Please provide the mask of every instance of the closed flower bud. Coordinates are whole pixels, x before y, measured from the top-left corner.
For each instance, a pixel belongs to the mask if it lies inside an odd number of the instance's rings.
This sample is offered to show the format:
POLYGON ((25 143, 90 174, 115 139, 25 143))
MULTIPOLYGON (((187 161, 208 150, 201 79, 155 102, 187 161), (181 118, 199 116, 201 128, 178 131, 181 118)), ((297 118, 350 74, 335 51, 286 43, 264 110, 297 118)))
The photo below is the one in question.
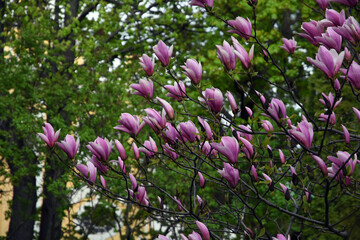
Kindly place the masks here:
POLYGON ((247 40, 250 38, 252 31, 252 26, 251 22, 248 17, 247 20, 241 17, 238 17, 234 20, 230 20, 229 19, 228 24, 235 28, 228 31, 229 32, 238 34, 239 36, 247 40))
POLYGON ((115 145, 117 149, 122 160, 126 160, 127 158, 126 152, 123 146, 120 141, 116 140, 115 141, 115 145))
POLYGON ((206 181, 201 172, 198 172, 199 181, 201 189, 202 188, 204 188, 206 183, 206 181))
POLYGON ((154 46, 153 49, 156 55, 162 64, 163 66, 167 66, 169 63, 170 59, 172 56, 173 50, 173 46, 172 46, 169 48, 164 42, 160 40, 157 45, 154 46))
POLYGON ((142 57, 139 58, 140 62, 140 64, 141 66, 148 76, 152 76, 154 71, 154 67, 155 63, 153 59, 152 61, 151 59, 148 55, 144 54, 143 53, 142 57))
POLYGON ((203 240, 210 240, 210 234, 208 230, 208 229, 205 224, 199 221, 196 221, 196 224, 199 229, 201 233, 202 237, 203 240))
POLYGON ((133 94, 141 96, 145 98, 146 99, 152 99, 153 97, 153 93, 154 89, 153 87, 153 83, 151 80, 141 79, 140 78, 139 84, 131 84, 130 87, 137 91, 133 93, 133 94))
POLYGON ((279 149, 279 154, 280 162, 283 164, 285 164, 286 160, 284 155, 281 149, 279 149))
POLYGON ((228 91, 227 91, 226 95, 233 113, 235 114, 238 110, 238 105, 237 107, 236 101, 232 94, 228 91))
POLYGON ((163 107, 169 119, 174 119, 174 110, 170 104, 165 100, 158 97, 156 99, 158 100, 163 107))
POLYGON ((217 55, 219 59, 227 70, 231 70, 235 69, 236 65, 236 56, 232 48, 228 42, 224 40, 222 46, 220 45, 216 45, 217 49, 217 55))
POLYGON ((258 181, 258 177, 256 169, 254 165, 252 165, 251 168, 252 175, 255 181, 258 181))
POLYGON ((281 183, 280 184, 280 185, 284 193, 286 201, 287 200, 291 199, 290 198, 290 193, 287 187, 281 183))
POLYGON ((202 75, 202 67, 200 62, 199 64, 196 60, 192 59, 188 59, 185 64, 184 66, 181 66, 184 70, 185 75, 190 78, 191 81, 196 85, 200 83, 202 75))
POLYGON ((344 135, 345 143, 349 144, 350 142, 350 135, 347 129, 344 125, 341 125, 343 130, 344 135))
POLYGON ((322 172, 324 176, 327 176, 328 175, 328 171, 327 167, 325 163, 321 158, 317 156, 312 154, 311 156, 315 161, 320 168, 320 169, 322 172))

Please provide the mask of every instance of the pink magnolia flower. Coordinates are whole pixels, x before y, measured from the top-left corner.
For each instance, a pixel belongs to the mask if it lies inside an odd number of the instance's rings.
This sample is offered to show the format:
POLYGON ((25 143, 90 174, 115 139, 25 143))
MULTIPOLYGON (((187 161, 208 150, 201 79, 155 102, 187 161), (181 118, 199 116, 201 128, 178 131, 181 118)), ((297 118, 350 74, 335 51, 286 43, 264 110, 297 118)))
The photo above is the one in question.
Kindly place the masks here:
POLYGON ((139 58, 140 62, 140 64, 141 66, 148 76, 152 76, 154 71, 154 67, 155 63, 153 59, 152 61, 151 59, 148 55, 144 54, 143 53, 142 57, 139 58))
POLYGON ((329 78, 333 78, 340 68, 344 58, 344 51, 343 51, 339 54, 333 49, 329 50, 325 47, 324 46, 320 46, 318 53, 316 55, 316 60, 313 59, 308 57, 307 58, 308 61, 317 67, 326 74, 329 78))
POLYGON ((191 0, 190 5, 197 6, 201 7, 206 8, 206 5, 210 7, 211 9, 213 6, 213 4, 214 0, 191 0))
POLYGON ((236 136, 237 140, 240 140, 240 137, 243 137, 249 141, 251 141, 253 138, 253 133, 250 126, 240 125, 237 127, 240 129, 234 129, 233 127, 231 128, 234 136, 236 136))
POLYGON ((329 118, 329 122, 331 125, 335 125, 336 121, 336 116, 334 112, 330 113, 332 114, 325 113, 321 113, 319 117, 319 121, 326 122, 328 121, 329 118))
POLYGON ((135 142, 132 143, 132 147, 134 154, 134 156, 136 160, 139 160, 140 155, 139 154, 139 150, 135 142))
POLYGON ((148 196, 147 195, 145 187, 141 186, 138 189, 138 194, 136 194, 136 198, 139 202, 141 204, 146 205, 144 206, 149 206, 148 196))
POLYGON ((198 99, 204 103, 207 103, 213 112, 217 113, 221 111, 223 102, 223 95, 221 91, 219 89, 212 87, 210 90, 209 88, 202 92, 202 95, 205 97, 206 101, 202 98, 200 98, 198 99))
POLYGON ((111 151, 112 145, 112 141, 109 142, 109 140, 107 138, 103 139, 99 137, 97 137, 97 139, 93 142, 89 142, 89 145, 88 143, 87 148, 101 161, 106 162, 108 159, 111 151))
POLYGON ((327 8, 329 1, 330 0, 316 0, 316 1, 322 10, 325 10, 327 8))
POLYGON ((161 235, 157 236, 159 237, 154 240, 171 240, 165 236, 160 234, 161 235))
POLYGON ((206 181, 201 172, 198 172, 199 181, 201 189, 202 188, 204 188, 206 183, 206 181))
POLYGON ((97 172, 95 167, 92 162, 88 161, 87 164, 88 165, 81 164, 77 164, 76 167, 79 172, 92 183, 95 183, 96 180, 96 176, 97 172))
POLYGON ((117 121, 121 124, 114 127, 114 129, 128 133, 132 134, 137 135, 144 126, 145 124, 145 122, 140 123, 138 116, 134 116, 128 113, 122 113, 120 118, 121 119, 117 121))
POLYGON ((182 204, 180 200, 179 201, 175 195, 174 198, 177 204, 177 207, 178 211, 182 211, 183 209, 182 204))
POLYGON ((330 91, 328 97, 326 94, 322 93, 322 95, 323 99, 319 99, 320 102, 328 109, 334 109, 339 105, 342 100, 342 98, 341 98, 337 101, 335 103, 335 98, 331 92, 330 91))
POLYGON ((189 240, 184 234, 180 234, 181 240, 189 240))
POLYGON ((106 172, 107 174, 108 168, 108 167, 101 162, 94 154, 90 160, 89 160, 96 168, 96 169, 105 174, 106 172))
POLYGON ((273 240, 288 240, 292 239, 290 237, 290 234, 287 239, 286 238, 283 234, 277 234, 277 237, 273 237, 273 240))
POLYGON ((228 100, 233 113, 236 113, 238 111, 238 107, 235 99, 232 94, 228 91, 227 90, 226 95, 228 100))
POLYGON ((161 114, 157 111, 151 108, 148 108, 144 110, 147 114, 147 116, 143 118, 143 121, 148 125, 157 133, 158 133, 163 129, 165 128, 166 124, 166 119, 165 114, 166 116, 164 109, 161 114))
POLYGON ((292 177, 292 181, 294 185, 297 185, 299 181, 295 168, 292 166, 290 166, 291 173, 292 177))
POLYGON ((205 155, 209 155, 210 151, 211 151, 212 156, 216 157, 217 156, 217 152, 214 148, 213 150, 209 142, 207 141, 206 140, 201 149, 202 153, 207 154, 205 155))
POLYGON ((273 125, 272 125, 270 121, 266 120, 261 120, 262 125, 261 123, 261 125, 265 130, 267 132, 272 131, 270 132, 274 131, 273 125))
POLYGON ((60 128, 55 134, 55 132, 51 124, 49 123, 45 123, 45 125, 43 128, 44 134, 40 133, 38 133, 39 137, 51 148, 52 148, 55 146, 55 142, 56 143, 60 133, 60 128))
POLYGON ((358 119, 358 120, 360 124, 360 110, 359 110, 354 107, 352 107, 353 110, 355 114, 358 119))
POLYGON ((180 66, 184 69, 185 72, 183 73, 188 77, 189 77, 192 82, 196 85, 200 83, 202 75, 202 67, 200 62, 199 64, 196 60, 192 59, 188 59, 185 64, 184 66, 180 66))
POLYGON ((286 200, 289 200, 290 198, 290 193, 287 187, 281 183, 280 184, 280 185, 282 189, 286 200))
POLYGON ((280 47, 287 51, 287 52, 291 54, 295 52, 295 50, 299 47, 295 46, 297 45, 297 43, 294 38, 294 37, 291 39, 282 38, 283 43, 284 45, 280 47))
POLYGON ((280 162, 283 164, 285 164, 286 160, 285 156, 281 149, 279 149, 279 154, 280 162))
POLYGON ((201 209, 203 206, 203 202, 202 198, 198 195, 196 196, 197 200, 197 201, 201 209))
POLYGON ((120 171, 124 174, 126 174, 126 170, 124 162, 121 158, 122 157, 118 157, 118 161, 116 162, 115 160, 111 162, 115 162, 118 163, 120 167, 120 171))
POLYGON ((144 143, 142 148, 141 146, 139 149, 139 151, 144 153, 145 154, 150 158, 157 153, 158 149, 154 140, 150 137, 149 138, 149 142, 147 139, 144 143))
POLYGON ((341 125, 343 130, 344 135, 345 143, 349 144, 350 142, 350 135, 347 129, 344 125, 341 125))
POLYGON ((200 140, 200 137, 199 132, 194 123, 190 120, 189 121, 180 123, 178 128, 181 133, 182 139, 183 137, 184 141, 189 140, 190 142, 194 142, 196 139, 200 140))
POLYGON ((238 17, 234 20, 230 20, 229 19, 228 24, 231 25, 234 29, 229 30, 228 32, 237 34, 241 37, 247 40, 250 38, 252 30, 252 26, 251 22, 248 17, 247 20, 241 17, 238 17))
POLYGON ((259 98, 263 106, 265 105, 266 101, 266 99, 264 95, 259 92, 255 90, 255 91, 259 98))
POLYGON ((345 11, 343 10, 342 9, 340 13, 333 9, 326 9, 325 14, 326 19, 330 21, 336 26, 342 26, 344 24, 345 20, 345 11))
POLYGON ((224 155, 229 161, 229 162, 233 164, 237 162, 238 160, 238 156, 240 151, 239 148, 239 144, 235 137, 231 137, 225 136, 221 138, 221 143, 211 143, 211 146, 215 149, 220 153, 224 155))
POLYGON ((139 84, 131 84, 130 87, 137 91, 133 93, 133 94, 141 96, 147 99, 151 99, 153 96, 153 83, 151 80, 141 79, 140 78, 139 84))
POLYGON ((198 116, 198 121, 199 121, 201 128, 202 126, 203 131, 205 131, 207 139, 210 140, 212 140, 213 136, 212 138, 212 131, 210 125, 204 120, 198 116))
POLYGON ((251 119, 253 115, 253 112, 249 107, 245 107, 246 111, 248 114, 251 119))
POLYGON ((273 98, 269 104, 269 106, 267 110, 269 114, 265 116, 269 116, 269 115, 275 119, 277 121, 281 120, 279 119, 283 119, 287 118, 287 114, 285 105, 281 100, 274 98, 273 98))
POLYGON ((303 144, 306 148, 310 148, 313 140, 313 127, 311 123, 309 123, 305 118, 299 123, 298 124, 298 128, 294 127, 292 128, 294 129, 289 130, 289 133, 297 140, 303 144))
POLYGON ((106 189, 107 188, 107 184, 105 178, 101 175, 100 174, 100 180, 102 186, 104 186, 102 187, 106 189))
POLYGON ((253 60, 254 52, 254 46, 253 44, 248 53, 245 49, 238 41, 238 40, 233 37, 231 37, 233 42, 234 48, 235 49, 234 52, 237 57, 238 57, 242 64, 245 69, 249 69, 251 66, 251 61, 253 60))
POLYGON ((359 71, 360 73, 360 66, 357 62, 353 61, 349 68, 349 70, 345 69, 344 68, 340 69, 343 74, 346 75, 346 73, 348 73, 347 78, 351 85, 358 90, 360 90, 360 76, 359 71))
POLYGON ((327 167, 324 161, 319 157, 315 155, 311 154, 311 156, 317 164, 325 177, 326 175, 327 177, 328 173, 327 167))
POLYGON ((256 169, 254 165, 252 165, 251 168, 252 175, 255 181, 258 181, 258 177, 256 169))
POLYGON ((249 161, 254 155, 254 149, 252 145, 249 141, 244 138, 241 137, 240 140, 244 146, 244 148, 242 148, 242 152, 244 152, 247 159, 248 157, 249 161))
POLYGON ((316 39, 314 38, 317 36, 321 37, 324 32, 325 27, 333 26, 333 23, 330 21, 326 19, 323 20, 318 22, 318 21, 311 20, 311 22, 305 22, 303 23, 301 28, 306 32, 304 33, 299 33, 297 34, 305 38, 311 43, 316 46, 318 46, 318 43, 316 39))
POLYGON ((166 125, 165 135, 163 135, 164 140, 170 144, 174 144, 178 138, 179 140, 180 138, 180 136, 177 130, 173 127, 171 123, 167 122, 166 125))
POLYGON ((325 34, 324 32, 321 37, 319 36, 315 36, 314 38, 319 42, 317 43, 322 43, 326 48, 331 49, 333 48, 334 49, 338 52, 342 51, 341 50, 342 44, 342 37, 338 33, 333 30, 335 28, 328 28, 325 34))
POLYGON ((225 178, 231 187, 234 188, 237 186, 239 179, 239 171, 230 165, 230 164, 223 162, 223 164, 224 168, 222 170, 218 170, 218 171, 223 178, 225 178))
POLYGON ((333 2, 337 2, 350 7, 355 7, 357 5, 358 1, 359 0, 330 0, 333 2))
POLYGON ((189 235, 188 234, 188 239, 191 240, 202 240, 201 235, 198 233, 194 231, 189 235))
POLYGON ((174 115, 174 110, 170 104, 165 100, 161 98, 157 97, 156 99, 158 100, 163 107, 169 119, 174 119, 175 115, 174 117, 175 113, 174 115))
POLYGON ((355 169, 357 162, 358 164, 357 156, 355 153, 354 157, 354 161, 351 157, 350 159, 350 155, 348 152, 338 151, 337 153, 337 157, 330 156, 326 157, 333 163, 332 166, 331 171, 329 171, 329 175, 330 177, 334 177, 334 175, 343 165, 346 162, 345 166, 344 171, 340 171, 338 175, 341 179, 344 175, 343 172, 346 172, 345 176, 346 175, 351 176, 353 173, 355 169))
POLYGON ((162 200, 160 196, 156 197, 158 198, 159 208, 162 209, 163 209, 163 204, 162 200))
POLYGON ((334 84, 334 88, 337 92, 338 91, 341 89, 340 83, 337 78, 336 80, 335 78, 334 84))
POLYGON ((116 140, 115 141, 115 146, 118 151, 120 156, 122 160, 126 160, 127 158, 126 152, 124 147, 123 146, 120 141, 116 140))
POLYGON ((129 177, 131 182, 132 188, 133 191, 136 192, 138 188, 138 185, 135 177, 130 173, 129 172, 129 177))
POLYGON ((165 153, 169 155, 173 160, 176 160, 178 156, 178 155, 173 148, 172 149, 168 143, 167 142, 164 146, 163 144, 163 149, 165 153))
POLYGON ((163 66, 167 66, 169 63, 170 59, 172 56, 173 50, 173 46, 170 47, 170 48, 161 40, 160 40, 157 45, 154 46, 153 49, 156 55, 162 64, 163 66))
POLYGON ((348 17, 345 22, 342 26, 339 26, 336 28, 333 29, 344 38, 351 42, 355 46, 360 39, 360 26, 357 20, 352 16, 348 17))
POLYGON ((347 47, 344 47, 345 55, 345 60, 350 61, 352 58, 351 52, 349 51, 347 47))
POLYGON ((262 174, 265 179, 265 180, 269 182, 268 184, 269 188, 270 191, 274 191, 274 182, 272 180, 267 174, 263 173, 262 174))
POLYGON ((186 96, 186 89, 185 84, 181 81, 178 82, 180 83, 175 82, 174 85, 175 86, 170 85, 166 85, 163 87, 169 91, 170 92, 165 95, 169 97, 170 97, 178 101, 182 101, 186 96))
POLYGON ((210 234, 208 230, 208 229, 205 224, 199 221, 196 221, 196 224, 199 229, 201 233, 202 237, 203 240, 210 240, 210 234))
POLYGON ((227 70, 231 70, 235 69, 236 65, 236 56, 232 48, 228 42, 224 40, 223 42, 223 46, 219 45, 216 45, 217 49, 217 55, 219 59, 227 70))
POLYGON ((74 159, 77 152, 79 148, 80 143, 80 139, 78 138, 75 143, 75 141, 74 137, 71 135, 67 135, 64 140, 65 141, 58 142, 56 143, 67 155, 70 159, 74 159))

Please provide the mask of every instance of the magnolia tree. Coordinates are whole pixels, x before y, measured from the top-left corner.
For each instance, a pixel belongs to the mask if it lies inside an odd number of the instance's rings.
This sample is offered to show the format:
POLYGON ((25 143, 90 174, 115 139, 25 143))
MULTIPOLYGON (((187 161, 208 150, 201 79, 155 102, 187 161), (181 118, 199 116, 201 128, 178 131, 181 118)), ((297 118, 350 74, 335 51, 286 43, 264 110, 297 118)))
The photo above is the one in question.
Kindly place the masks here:
MULTIPOLYGON (((300 102, 284 70, 266 46, 257 37, 256 0, 248 1, 253 10, 253 20, 238 16, 233 20, 225 20, 216 14, 216 6, 212 0, 192 0, 190 4, 201 8, 214 18, 225 23, 232 37, 217 46, 217 55, 229 77, 253 104, 253 108, 245 108, 249 119, 240 119, 238 101, 229 90, 224 94, 219 88, 202 88, 202 64, 194 59, 188 59, 182 67, 184 76, 174 64, 173 49, 160 40, 152 49, 159 62, 145 54, 139 60, 144 72, 138 83, 131 84, 134 94, 144 98, 153 107, 140 110, 138 116, 122 112, 118 125, 113 127, 121 134, 129 134, 129 141, 125 143, 100 137, 86 144, 92 156, 85 161, 79 159, 75 161, 80 141, 68 134, 63 141, 58 141, 60 131, 55 132, 50 123, 45 123, 44 132, 39 135, 53 152, 80 178, 101 194, 121 202, 135 204, 147 212, 149 217, 174 228, 167 228, 157 239, 205 239, 289 239, 295 237, 324 236, 349 239, 355 227, 354 217, 359 209, 358 179, 356 167, 359 163, 356 154, 360 148, 359 133, 360 112, 359 108, 360 72, 358 49, 360 41, 360 24, 350 13, 357 10, 357 0, 317 0, 319 11, 326 17, 318 21, 303 22, 301 36, 318 48, 317 53, 307 52, 308 58, 303 60, 313 66, 307 71, 321 71, 328 82, 329 93, 317 93, 325 109, 319 117, 311 116, 307 110, 313 107, 300 102), (251 86, 257 74, 254 70, 255 58, 266 58, 268 64, 275 66, 286 87, 279 87, 268 80, 263 84, 270 84, 278 91, 284 91, 293 102, 286 105, 281 99, 265 97, 261 90, 255 91, 251 86), (347 88, 352 90, 353 108, 348 110, 349 116, 343 124, 336 122, 336 108, 341 104, 343 91, 347 88), (165 83, 157 81, 157 74, 166 75, 169 81, 165 83), (288 116, 289 108, 298 109, 298 115, 288 116), (238 78, 248 77, 248 85, 241 85, 238 78), (341 212, 338 203, 346 204, 341 212), (67 159, 63 158, 62 152, 66 153, 67 159)), ((289 53, 288 60, 299 51, 296 40, 283 38, 283 50, 289 53)))

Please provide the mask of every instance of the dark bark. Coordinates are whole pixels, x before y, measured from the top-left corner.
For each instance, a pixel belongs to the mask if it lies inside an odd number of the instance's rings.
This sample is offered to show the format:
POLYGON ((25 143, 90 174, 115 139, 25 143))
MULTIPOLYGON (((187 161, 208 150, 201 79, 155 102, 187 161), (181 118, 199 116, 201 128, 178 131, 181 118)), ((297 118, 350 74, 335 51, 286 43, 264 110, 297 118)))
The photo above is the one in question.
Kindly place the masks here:
POLYGON ((36 195, 35 180, 35 176, 25 176, 20 179, 18 185, 13 185, 13 195, 11 211, 11 217, 8 235, 6 239, 13 240, 33 240, 34 226, 35 220, 34 216, 36 212, 36 202, 37 198, 36 195))
MULTIPOLYGON (((12 175, 19 177, 19 181, 13 182, 13 194, 11 210, 11 214, 9 230, 7 237, 7 239, 12 240, 29 240, 33 239, 35 218, 37 197, 36 192, 36 180, 35 175, 36 173, 23 176, 18 176, 18 171, 23 170, 20 168, 26 168, 32 165, 36 165, 37 159, 35 155, 34 156, 24 157, 24 159, 14 159, 12 158, 6 159, 12 175), (23 165, 19 166, 14 161, 22 161, 23 165)), ((17 142, 17 146, 20 152, 25 146, 22 139, 13 139, 17 142)))
POLYGON ((52 158, 48 158, 47 163, 44 181, 43 192, 44 199, 43 202, 41 216, 40 231, 39 240, 54 240, 61 239, 62 235, 61 225, 62 221, 61 210, 65 203, 64 200, 66 200, 66 196, 64 193, 66 189, 65 184, 59 188, 56 195, 53 190, 49 190, 49 187, 53 181, 55 181, 65 173, 64 169, 59 165, 57 160, 52 158))

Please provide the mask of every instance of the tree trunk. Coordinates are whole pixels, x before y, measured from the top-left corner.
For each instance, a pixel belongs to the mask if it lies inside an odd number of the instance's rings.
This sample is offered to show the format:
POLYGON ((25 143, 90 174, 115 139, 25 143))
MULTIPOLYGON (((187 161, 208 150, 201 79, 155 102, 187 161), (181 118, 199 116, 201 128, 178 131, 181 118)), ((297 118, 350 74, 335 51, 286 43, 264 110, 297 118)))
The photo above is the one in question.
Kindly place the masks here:
POLYGON ((62 235, 61 225, 62 221, 61 211, 64 205, 67 197, 64 193, 66 190, 66 186, 61 186, 58 190, 53 189, 49 190, 49 186, 60 177, 64 174, 64 169, 59 164, 57 160, 52 158, 47 158, 47 163, 43 187, 43 194, 44 198, 43 200, 41 216, 40 231, 39 240, 56 240, 61 239, 62 235), (55 194, 54 190, 57 192, 55 194))
MULTIPOLYGON (((19 176, 19 180, 13 183, 13 193, 9 231, 7 235, 7 239, 12 240, 32 240, 33 238, 35 218, 37 197, 36 192, 36 181, 35 174, 27 175, 23 176, 19 176)), ((18 160, 25 164, 21 168, 26 168, 32 165, 36 165, 37 160, 35 156, 24 159, 8 159, 7 162, 10 168, 11 174, 14 176, 18 176, 18 172, 22 169, 14 162, 18 160)), ((17 146, 20 151, 24 146, 24 142, 19 138, 17 146)))

